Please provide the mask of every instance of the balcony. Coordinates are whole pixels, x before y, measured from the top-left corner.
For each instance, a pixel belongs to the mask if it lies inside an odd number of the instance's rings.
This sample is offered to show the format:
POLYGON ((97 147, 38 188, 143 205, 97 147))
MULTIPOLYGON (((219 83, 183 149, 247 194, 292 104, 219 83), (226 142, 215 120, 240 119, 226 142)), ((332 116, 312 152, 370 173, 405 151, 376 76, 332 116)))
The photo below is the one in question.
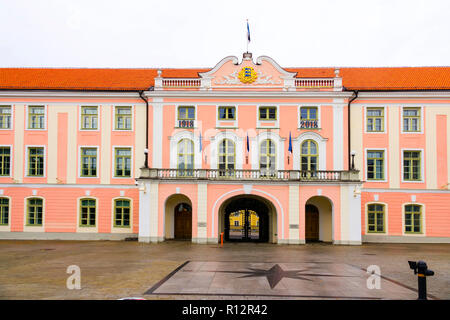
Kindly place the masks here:
POLYGON ((138 179, 173 180, 200 180, 223 181, 286 181, 313 182, 359 182, 359 170, 341 171, 309 171, 287 170, 230 170, 208 169, 167 169, 145 168, 141 168, 141 175, 138 179))

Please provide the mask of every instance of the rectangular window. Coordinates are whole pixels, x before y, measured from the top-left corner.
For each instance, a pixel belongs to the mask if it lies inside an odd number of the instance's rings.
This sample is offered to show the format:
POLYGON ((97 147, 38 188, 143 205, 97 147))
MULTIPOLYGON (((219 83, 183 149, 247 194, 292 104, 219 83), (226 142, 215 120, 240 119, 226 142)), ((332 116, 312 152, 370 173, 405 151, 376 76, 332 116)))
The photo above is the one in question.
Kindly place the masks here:
POLYGON ((84 130, 97 130, 98 128, 98 107, 96 106, 82 106, 81 109, 81 129, 84 130))
POLYGON ((318 120, 318 116, 317 107, 301 107, 300 112, 300 119, 303 120, 318 120))
POLYGON ((367 108, 366 118, 367 122, 367 132, 383 132, 384 130, 384 108, 369 108, 371 107, 367 108))
POLYGON ((420 108, 403 108, 403 131, 406 132, 420 132, 421 116, 420 112, 420 108))
POLYGON ((404 151, 403 154, 403 180, 408 181, 420 181, 421 179, 421 151, 404 151))
POLYGON ((116 148, 115 151, 115 177, 131 177, 131 148, 116 148))
POLYGON ((43 106, 29 106, 28 109, 28 129, 45 129, 45 107, 43 106))
POLYGON ((43 200, 38 198, 30 198, 32 199, 27 199, 27 225, 30 226, 42 226, 43 216, 43 200))
POLYGON ((118 130, 132 130, 132 107, 130 106, 119 106, 115 108, 115 129, 118 130))
POLYGON ((262 120, 276 120, 277 118, 276 111, 276 107, 260 107, 259 110, 259 119, 262 120))
POLYGON ((0 176, 9 176, 10 174, 11 156, 11 152, 10 147, 0 147, 0 176))
POLYGON ((218 112, 219 110, 219 114, 218 116, 219 120, 235 120, 235 107, 219 107, 218 112))
POLYGON ((367 179, 370 180, 384 180, 384 151, 380 150, 370 150, 368 151, 367 152, 367 179))
POLYGON ((80 226, 83 227, 95 227, 96 223, 96 200, 94 199, 81 199, 80 202, 80 226))
POLYGON ((178 109, 178 120, 195 120, 195 107, 189 106, 180 106, 178 109))
POLYGON ((307 129, 314 128, 318 128, 318 108, 316 107, 301 107, 300 110, 300 128, 307 129))
POLYGON ((117 227, 129 227, 130 225, 130 200, 124 199, 118 199, 114 201, 115 214, 114 221, 114 226, 117 227))
POLYGON ((11 129, 11 106, 0 106, 0 129, 11 129))
POLYGON ((9 199, 7 198, 0 198, 0 225, 8 225, 9 221, 9 199))
POLYGON ((80 176, 83 177, 96 177, 97 175, 97 149, 95 148, 81 148, 81 172, 80 176))
POLYGON ((384 222, 385 206, 381 204, 371 204, 369 205, 368 206, 368 232, 373 233, 383 233, 384 231, 384 222))
POLYGON ((28 150, 28 176, 40 176, 40 177, 44 176, 44 148, 42 147, 29 147, 28 150))
POLYGON ((405 233, 422 233, 422 206, 418 205, 406 205, 405 208, 405 233))

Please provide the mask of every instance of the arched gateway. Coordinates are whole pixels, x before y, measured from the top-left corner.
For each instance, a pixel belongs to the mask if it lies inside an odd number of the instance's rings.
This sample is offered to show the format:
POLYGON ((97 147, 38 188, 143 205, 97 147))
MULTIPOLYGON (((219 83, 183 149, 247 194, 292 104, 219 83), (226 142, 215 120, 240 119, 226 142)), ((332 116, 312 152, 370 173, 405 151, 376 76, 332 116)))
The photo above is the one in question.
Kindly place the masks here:
POLYGON ((224 240, 238 242, 276 242, 276 212, 274 206, 264 198, 252 195, 240 195, 227 200, 222 205, 219 210, 219 233, 224 232, 224 240))

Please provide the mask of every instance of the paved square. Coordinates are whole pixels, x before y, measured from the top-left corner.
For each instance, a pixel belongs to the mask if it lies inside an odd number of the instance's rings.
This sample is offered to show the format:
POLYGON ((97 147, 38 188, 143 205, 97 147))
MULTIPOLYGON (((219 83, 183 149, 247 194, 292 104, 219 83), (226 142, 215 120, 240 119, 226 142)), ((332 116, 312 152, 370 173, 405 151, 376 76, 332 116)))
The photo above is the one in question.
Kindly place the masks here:
POLYGON ((342 263, 320 262, 284 263, 219 262, 205 261, 187 261, 158 283, 148 290, 145 294, 160 295, 196 295, 239 296, 316 298, 321 299, 327 298, 336 299, 417 299, 417 292, 412 289, 382 276, 380 289, 367 289, 367 281, 370 275, 364 270, 358 267, 342 263))

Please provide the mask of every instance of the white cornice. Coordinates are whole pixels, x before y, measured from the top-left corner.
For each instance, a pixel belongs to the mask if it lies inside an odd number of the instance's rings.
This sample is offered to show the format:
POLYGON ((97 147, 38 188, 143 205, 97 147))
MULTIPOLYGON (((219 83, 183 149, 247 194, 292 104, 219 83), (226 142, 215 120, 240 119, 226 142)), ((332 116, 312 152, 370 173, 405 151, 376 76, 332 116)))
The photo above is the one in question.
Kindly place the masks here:
POLYGON ((153 97, 171 98, 175 97, 194 98, 223 98, 221 97, 228 98, 327 98, 331 99, 338 98, 348 98, 352 96, 352 92, 328 91, 319 91, 315 92, 301 91, 284 91, 280 92, 266 91, 217 91, 211 90, 213 91, 147 91, 143 94, 148 97, 153 97))
POLYGON ((199 73, 200 78, 208 78, 218 70, 222 66, 227 62, 230 61, 232 61, 234 65, 238 65, 239 63, 238 58, 235 56, 228 56, 224 58, 220 61, 220 62, 216 64, 216 66, 209 71, 205 72, 199 73))
POLYGON ((41 91, 15 90, 13 91, 0 91, 0 97, 52 97, 65 98, 78 98, 82 97, 89 98, 140 98, 138 91, 132 92, 125 92, 91 91, 41 91))
POLYGON ((261 65, 263 61, 267 61, 275 67, 277 71, 281 73, 283 75, 282 78, 285 79, 292 79, 296 76, 297 72, 289 72, 285 70, 273 59, 267 56, 261 56, 257 58, 257 64, 261 65))
MULTIPOLYGON (((450 98, 450 90, 446 91, 399 91, 391 92, 387 91, 381 92, 358 92, 358 99, 367 98, 450 98)), ((355 102, 357 102, 357 98, 355 102)))

